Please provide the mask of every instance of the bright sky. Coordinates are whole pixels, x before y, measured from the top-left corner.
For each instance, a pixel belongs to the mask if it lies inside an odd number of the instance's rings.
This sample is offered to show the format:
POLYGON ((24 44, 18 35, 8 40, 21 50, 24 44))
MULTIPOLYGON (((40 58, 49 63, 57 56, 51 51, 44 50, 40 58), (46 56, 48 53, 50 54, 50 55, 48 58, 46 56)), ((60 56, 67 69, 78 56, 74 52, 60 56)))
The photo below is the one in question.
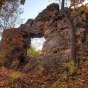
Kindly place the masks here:
POLYGON ((51 1, 47 0, 26 0, 25 4, 20 7, 24 9, 24 13, 20 16, 23 18, 25 18, 25 22, 24 20, 25 23, 29 18, 35 18, 38 14, 40 12, 45 9, 48 5, 55 2, 55 0, 49 0, 51 1))

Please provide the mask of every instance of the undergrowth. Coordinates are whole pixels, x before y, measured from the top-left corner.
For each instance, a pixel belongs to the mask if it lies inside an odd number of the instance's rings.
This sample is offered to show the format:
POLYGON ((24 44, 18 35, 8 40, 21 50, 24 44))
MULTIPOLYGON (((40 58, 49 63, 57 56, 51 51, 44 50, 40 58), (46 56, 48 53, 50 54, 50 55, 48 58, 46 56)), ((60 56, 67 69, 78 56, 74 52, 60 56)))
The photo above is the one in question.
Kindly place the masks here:
POLYGON ((27 56, 34 58, 37 58, 37 60, 40 56, 40 52, 36 51, 37 50, 33 47, 32 47, 28 49, 27 52, 27 56))
POLYGON ((55 70, 51 71, 51 73, 49 72, 48 74, 44 73, 46 72, 46 69, 42 67, 38 70, 39 71, 26 73, 25 74, 18 71, 16 71, 9 69, 4 68, 6 67, 1 67, 0 70, 0 88, 25 88, 23 87, 28 88, 88 88, 88 60, 84 60, 86 61, 81 61, 79 64, 79 66, 76 66, 75 67, 74 62, 64 63, 63 62, 62 67, 58 67, 57 70, 55 70))

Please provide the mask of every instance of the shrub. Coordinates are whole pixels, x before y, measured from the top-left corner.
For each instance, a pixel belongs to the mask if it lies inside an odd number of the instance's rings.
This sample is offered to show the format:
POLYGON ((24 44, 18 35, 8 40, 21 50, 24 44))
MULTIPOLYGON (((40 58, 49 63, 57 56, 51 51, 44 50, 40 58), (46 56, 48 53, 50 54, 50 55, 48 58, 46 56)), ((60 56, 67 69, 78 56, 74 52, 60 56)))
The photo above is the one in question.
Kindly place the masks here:
POLYGON ((10 78, 12 82, 12 86, 15 88, 19 88, 19 85, 18 80, 18 78, 19 80, 22 75, 22 73, 20 72, 13 72, 10 76, 10 78))
POLYGON ((28 49, 27 52, 27 56, 34 58, 38 58, 37 59, 40 57, 40 53, 37 51, 36 50, 34 47, 32 47, 28 49))

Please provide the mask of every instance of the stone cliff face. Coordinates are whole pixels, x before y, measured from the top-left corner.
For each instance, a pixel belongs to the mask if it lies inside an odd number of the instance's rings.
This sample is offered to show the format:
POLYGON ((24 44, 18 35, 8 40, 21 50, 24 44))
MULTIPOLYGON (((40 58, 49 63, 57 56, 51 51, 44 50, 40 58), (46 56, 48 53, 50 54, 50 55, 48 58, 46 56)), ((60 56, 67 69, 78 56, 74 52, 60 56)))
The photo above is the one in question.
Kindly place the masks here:
MULTIPOLYGON (((23 37, 23 40, 21 41, 25 41, 22 43, 27 45, 24 46, 26 47, 22 46, 22 50, 20 50, 23 53, 19 55, 21 56, 25 56, 26 54, 25 55, 28 46, 30 46, 31 37, 32 38, 37 38, 44 37, 46 41, 44 42, 41 55, 41 60, 38 62, 36 63, 40 63, 38 67, 40 66, 44 66, 45 64, 49 67, 53 67, 57 65, 59 65, 60 61, 65 61, 69 60, 70 50, 70 42, 69 38, 70 40, 69 31, 70 31, 68 23, 67 24, 66 19, 63 14, 59 12, 59 5, 54 3, 50 5, 40 13, 39 14, 34 20, 30 19, 24 24, 21 25, 17 31, 16 32, 14 28, 13 30, 15 31, 13 33, 11 30, 7 30, 3 32, 2 41, 2 50, 7 48, 4 48, 4 43, 7 44, 11 45, 9 46, 14 46, 14 44, 15 44, 16 47, 19 48, 18 44, 17 44, 13 43, 12 42, 13 39, 16 38, 16 40, 20 41, 22 40, 17 38, 23 37), (25 34, 25 36, 22 35, 25 34), (21 34, 20 36, 18 35, 21 34), (28 43, 29 40, 29 45, 28 43), (6 40, 7 38, 7 42, 6 40), (9 33, 6 33, 7 32, 9 33)), ((74 19, 73 18, 75 16, 72 16, 72 17, 74 24, 76 28, 77 38, 77 48, 78 46, 77 50, 81 50, 80 49, 81 42, 79 41, 82 41, 84 45, 85 43, 84 41, 86 37, 85 34, 86 32, 84 28, 84 25, 80 23, 78 24, 76 23, 78 23, 76 19, 79 18, 78 21, 80 22, 83 20, 79 17, 78 17, 74 19), (80 32, 82 35, 81 40, 80 38, 80 32), (82 25, 79 25, 80 24, 82 25)), ((19 50, 17 52, 17 49, 15 48, 17 53, 19 53, 19 50)), ((14 54, 13 59, 15 56, 15 52, 12 53, 14 54)), ((81 53, 80 51, 79 53, 81 53)), ((28 63, 30 63, 29 61, 28 63)))
POLYGON ((2 45, 1 43, 2 47, 1 51, 2 55, 1 57, 4 61, 3 65, 4 63, 4 65, 9 67, 10 66, 14 68, 19 66, 21 64, 27 61, 26 60, 27 55, 26 57, 27 48, 30 47, 30 43, 31 39, 30 37, 30 33, 29 33, 26 31, 20 29, 14 28, 10 29, 8 29, 3 32, 2 37, 2 45))

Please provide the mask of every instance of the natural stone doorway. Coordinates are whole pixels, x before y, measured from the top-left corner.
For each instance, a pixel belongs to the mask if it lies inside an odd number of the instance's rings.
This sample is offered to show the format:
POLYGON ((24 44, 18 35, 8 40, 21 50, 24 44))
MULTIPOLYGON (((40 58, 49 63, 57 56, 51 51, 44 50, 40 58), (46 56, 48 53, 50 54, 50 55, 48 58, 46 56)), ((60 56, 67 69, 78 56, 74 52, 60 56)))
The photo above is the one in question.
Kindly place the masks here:
POLYGON ((45 38, 43 37, 41 38, 31 38, 31 46, 35 47, 37 51, 38 50, 42 50, 43 45, 45 41, 45 38))

